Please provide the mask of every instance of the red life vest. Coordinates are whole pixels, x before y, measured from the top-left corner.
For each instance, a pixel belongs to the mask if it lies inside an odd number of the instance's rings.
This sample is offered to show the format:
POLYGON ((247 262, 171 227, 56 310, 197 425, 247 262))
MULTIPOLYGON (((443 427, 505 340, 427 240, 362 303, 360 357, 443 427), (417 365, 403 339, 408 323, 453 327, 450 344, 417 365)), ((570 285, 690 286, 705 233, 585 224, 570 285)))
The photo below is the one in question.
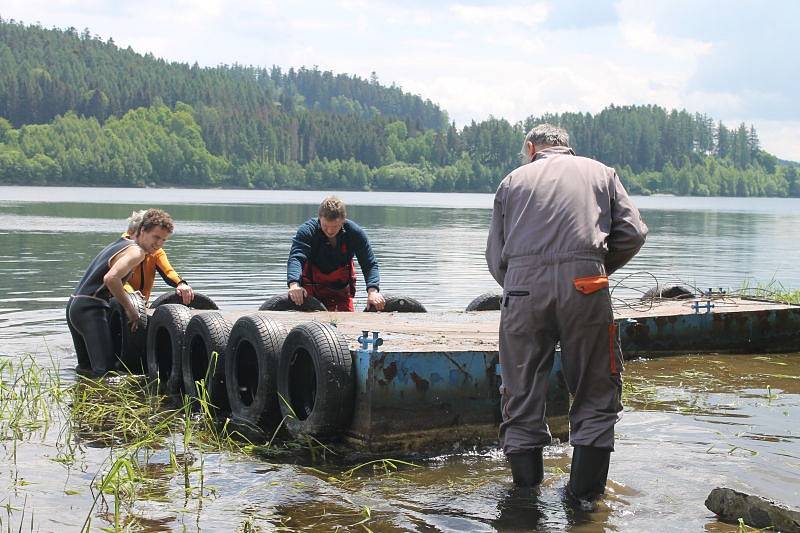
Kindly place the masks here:
MULTIPOLYGON (((345 264, 340 266, 328 273, 322 272, 310 257, 304 264, 301 281, 301 286, 306 289, 308 295, 316 298, 324 304, 328 311, 354 311, 353 297, 356 292, 356 275, 353 257, 345 264)), ((342 241, 341 250, 346 257, 347 253, 346 244, 342 241)))

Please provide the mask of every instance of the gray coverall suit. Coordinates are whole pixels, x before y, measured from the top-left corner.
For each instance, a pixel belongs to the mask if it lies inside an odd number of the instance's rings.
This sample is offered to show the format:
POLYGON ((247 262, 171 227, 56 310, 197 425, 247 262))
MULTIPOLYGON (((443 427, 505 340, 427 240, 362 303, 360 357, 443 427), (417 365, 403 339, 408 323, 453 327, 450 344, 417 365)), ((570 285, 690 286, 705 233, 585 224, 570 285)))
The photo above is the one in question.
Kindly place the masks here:
POLYGON ((544 415, 548 376, 552 366, 556 343, 560 340, 564 376, 573 400, 570 410, 570 440, 572 444, 614 450, 614 427, 621 409, 622 355, 612 311, 607 276, 625 264, 642 248, 648 230, 613 169, 596 161, 578 156, 568 147, 549 147, 537 152, 534 161, 511 172, 497 188, 486 252, 488 269, 503 289, 499 343, 502 383, 500 442, 506 455, 524 452, 550 444, 551 437, 544 415))

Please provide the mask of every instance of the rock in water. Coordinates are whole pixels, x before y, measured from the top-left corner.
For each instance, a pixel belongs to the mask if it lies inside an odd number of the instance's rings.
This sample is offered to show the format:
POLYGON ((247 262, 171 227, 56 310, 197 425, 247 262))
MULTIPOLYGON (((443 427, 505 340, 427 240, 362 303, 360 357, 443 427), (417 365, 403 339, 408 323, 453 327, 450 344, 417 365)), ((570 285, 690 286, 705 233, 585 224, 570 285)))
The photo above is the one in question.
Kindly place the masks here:
POLYGON ((722 521, 736 523, 741 518, 747 526, 758 528, 770 527, 784 533, 800 533, 800 512, 758 496, 750 495, 727 488, 717 488, 712 490, 705 502, 705 506, 717 515, 722 521))

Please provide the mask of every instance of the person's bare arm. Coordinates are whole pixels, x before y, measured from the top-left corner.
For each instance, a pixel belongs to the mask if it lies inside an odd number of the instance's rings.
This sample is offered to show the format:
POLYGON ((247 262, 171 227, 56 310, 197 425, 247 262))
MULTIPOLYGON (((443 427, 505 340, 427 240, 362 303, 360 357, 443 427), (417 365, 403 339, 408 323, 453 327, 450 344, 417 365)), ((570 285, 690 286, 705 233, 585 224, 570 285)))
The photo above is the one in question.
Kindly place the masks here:
POLYGON ((131 325, 131 332, 136 330, 138 319, 138 311, 134 306, 123 286, 123 280, 131 271, 135 267, 143 261, 145 257, 145 252, 139 246, 135 245, 127 248, 115 256, 111 261, 111 268, 105 275, 103 279, 104 284, 115 298, 122 304, 125 309, 129 324, 131 325))

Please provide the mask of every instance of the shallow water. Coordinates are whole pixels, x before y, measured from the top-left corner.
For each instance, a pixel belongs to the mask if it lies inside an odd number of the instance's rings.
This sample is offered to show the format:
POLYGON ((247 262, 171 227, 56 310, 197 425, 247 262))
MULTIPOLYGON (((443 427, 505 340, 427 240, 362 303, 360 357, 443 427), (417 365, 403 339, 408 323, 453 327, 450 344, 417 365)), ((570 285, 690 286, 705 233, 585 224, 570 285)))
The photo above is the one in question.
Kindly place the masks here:
MULTIPOLYGON (((720 524, 702 503, 715 486, 726 486, 800 506, 800 354, 781 355, 689 356, 627 362, 626 410, 617 428, 617 451, 612 457, 609 492, 598 512, 586 516, 574 513, 561 501, 571 454, 569 446, 555 445, 547 449, 545 483, 535 501, 510 498, 510 474, 498 450, 464 451, 428 460, 414 459, 420 467, 401 466, 393 474, 367 468, 348 479, 338 475, 344 467, 325 464, 298 466, 210 451, 202 455, 206 498, 184 497, 184 477, 169 468, 169 454, 156 452, 147 471, 149 491, 134 507, 144 531, 225 531, 253 525, 267 531, 281 526, 296 529, 398 531, 616 530, 621 531, 734 531, 736 527, 720 524)), ((174 266, 199 290, 211 296, 223 309, 256 309, 267 295, 283 290, 289 241, 297 225, 312 215, 323 193, 124 190, 125 203, 116 203, 114 190, 0 188, 0 357, 32 353, 41 364, 60 363, 64 381, 74 381, 74 357, 63 319, 65 300, 93 254, 123 230, 125 215, 156 196, 177 219, 177 231, 166 247, 174 266)), ((800 288, 800 250, 790 231, 800 223, 800 202, 793 200, 691 199, 662 197, 637 199, 652 232, 644 251, 615 277, 619 297, 634 297, 658 280, 710 287, 738 288, 747 279, 764 284, 775 278, 789 288, 800 288)), ((482 256, 492 196, 370 193, 343 193, 352 217, 367 229, 381 262, 383 291, 415 297, 431 309, 462 309, 477 294, 498 289, 485 268, 482 256)), ((58 462, 64 415, 56 418, 46 434, 39 432, 17 446, 6 440, 0 450, 1 505, 12 504, 14 513, 0 512, 1 529, 54 531, 79 530, 92 506, 91 479, 106 466, 109 448, 83 443, 71 467, 58 462)), ((102 507, 92 513, 92 529, 108 526, 113 517, 102 507)), ((166 286, 158 280, 155 295, 166 286)))

